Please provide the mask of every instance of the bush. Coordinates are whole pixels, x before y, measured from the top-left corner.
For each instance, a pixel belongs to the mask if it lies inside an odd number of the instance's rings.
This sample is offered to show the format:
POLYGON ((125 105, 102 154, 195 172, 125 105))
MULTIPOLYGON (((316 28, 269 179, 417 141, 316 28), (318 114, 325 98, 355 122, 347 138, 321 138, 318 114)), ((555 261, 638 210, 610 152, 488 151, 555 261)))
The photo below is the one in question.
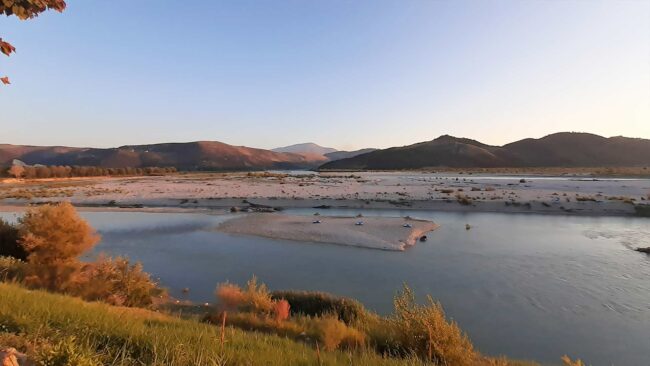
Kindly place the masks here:
POLYGON ((131 264, 127 258, 119 257, 115 258, 100 258, 96 262, 86 265, 82 271, 81 278, 75 290, 75 294, 87 300, 94 301, 102 301, 113 305, 133 307, 146 307, 152 305, 152 297, 161 291, 148 273, 144 272, 140 263, 131 264))
POLYGON ((24 278, 25 273, 26 269, 26 263, 18 259, 11 257, 0 256, 0 281, 10 281, 21 282, 24 278))
POLYGON ((19 219, 20 241, 28 254, 28 271, 25 280, 28 285, 45 288, 52 291, 67 291, 81 267, 77 257, 95 245, 100 238, 86 221, 79 217, 73 206, 68 201, 54 205, 46 205, 29 209, 23 217, 19 219))
POLYGON ((16 258, 23 261, 27 260, 27 252, 21 244, 19 231, 17 227, 7 222, 0 218, 0 256, 7 256, 16 258))
POLYGON ((428 304, 423 306, 415 303, 414 293, 405 285, 403 290, 394 300, 395 311, 392 316, 377 324, 385 330, 383 341, 390 352, 402 355, 414 354, 423 359, 446 365, 465 366, 470 366, 476 363, 478 355, 469 339, 460 329, 454 321, 447 321, 441 305, 428 296, 428 304))
POLYGON ((327 316, 325 317, 313 319, 311 333, 314 338, 318 340, 325 350, 331 351, 340 348, 355 349, 361 347, 365 344, 365 335, 357 329, 351 328, 344 323, 333 316, 327 316))
POLYGON ((275 291, 270 294, 273 300, 283 299, 288 301, 291 307, 291 313, 312 316, 323 316, 329 314, 335 314, 338 319, 349 325, 362 321, 366 318, 367 312, 363 305, 357 301, 352 299, 342 297, 338 297, 322 292, 294 291, 275 291))
POLYGON ((274 306, 274 302, 265 284, 258 284, 257 279, 254 275, 247 283, 245 290, 242 290, 239 286, 227 283, 218 285, 215 293, 219 302, 225 307, 238 310, 244 312, 249 312, 264 315, 270 315, 274 306))

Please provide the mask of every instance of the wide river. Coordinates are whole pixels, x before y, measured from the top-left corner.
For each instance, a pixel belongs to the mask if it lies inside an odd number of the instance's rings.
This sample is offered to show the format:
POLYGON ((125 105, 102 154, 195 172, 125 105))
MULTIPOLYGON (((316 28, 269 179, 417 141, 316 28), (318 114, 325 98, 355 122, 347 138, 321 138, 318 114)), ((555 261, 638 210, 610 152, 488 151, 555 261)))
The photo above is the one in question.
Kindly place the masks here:
MULTIPOLYGON (((219 233, 212 230, 226 215, 111 212, 86 212, 82 214, 104 237, 94 254, 101 251, 113 255, 125 255, 140 262, 179 298, 183 287, 191 288, 188 296, 191 300, 213 302, 215 284, 226 281, 243 284, 254 274, 273 289, 301 289, 325 291, 358 299, 371 309, 383 314, 391 312, 393 294, 406 282, 422 300, 428 293, 442 303, 447 312, 469 335, 478 348, 485 353, 556 364, 563 354, 581 358, 591 365, 650 365, 650 256, 636 252, 630 248, 650 245, 650 220, 641 218, 552 216, 531 214, 453 213, 425 211, 375 210, 361 212, 365 215, 410 216, 432 220, 442 225, 426 241, 404 252, 390 252, 333 245, 284 241, 219 233), (471 224, 471 230, 466 230, 465 223, 471 224)), ((356 215, 360 210, 321 210, 321 214, 356 215)), ((288 210, 287 213, 311 215, 315 210, 288 210)), ((15 219, 14 213, 2 213, 0 217, 15 219)))

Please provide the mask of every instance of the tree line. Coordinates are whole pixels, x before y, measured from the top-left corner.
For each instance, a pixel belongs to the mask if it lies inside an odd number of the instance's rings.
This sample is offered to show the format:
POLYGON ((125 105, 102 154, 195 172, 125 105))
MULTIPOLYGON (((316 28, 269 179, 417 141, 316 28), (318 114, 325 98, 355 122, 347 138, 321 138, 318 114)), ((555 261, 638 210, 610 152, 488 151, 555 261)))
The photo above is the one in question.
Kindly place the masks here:
POLYGON ((6 171, 6 175, 11 177, 18 178, 32 179, 53 178, 87 177, 102 176, 131 176, 154 175, 161 175, 178 172, 175 167, 152 167, 136 168, 132 167, 120 168, 108 168, 93 166, 28 166, 14 165, 6 171))

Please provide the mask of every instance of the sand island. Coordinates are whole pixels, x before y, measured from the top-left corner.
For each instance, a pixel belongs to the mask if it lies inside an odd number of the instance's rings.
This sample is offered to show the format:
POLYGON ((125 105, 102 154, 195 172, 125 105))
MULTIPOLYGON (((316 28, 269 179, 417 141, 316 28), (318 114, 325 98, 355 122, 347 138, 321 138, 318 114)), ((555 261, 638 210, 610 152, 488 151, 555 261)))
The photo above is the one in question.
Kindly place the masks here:
POLYGON ((222 223, 216 229, 227 233, 236 234, 253 235, 271 238, 309 242, 326 243, 395 251, 401 251, 414 244, 423 236, 440 226, 431 221, 397 217, 346 217, 324 216, 303 216, 267 213, 253 213, 237 217, 222 223))

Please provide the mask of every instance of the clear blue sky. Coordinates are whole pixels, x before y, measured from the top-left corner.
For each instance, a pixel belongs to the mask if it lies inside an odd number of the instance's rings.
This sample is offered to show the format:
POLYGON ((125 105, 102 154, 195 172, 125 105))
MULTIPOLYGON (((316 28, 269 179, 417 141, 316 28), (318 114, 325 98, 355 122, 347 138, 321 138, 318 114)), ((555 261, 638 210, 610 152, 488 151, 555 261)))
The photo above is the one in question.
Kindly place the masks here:
POLYGON ((0 36, 18 48, 12 57, 0 57, 0 76, 9 75, 14 84, 0 88, 0 143, 90 146, 103 146, 176 141, 217 140, 232 144, 268 148, 309 141, 342 149, 395 146, 433 139, 442 134, 471 137, 494 145, 560 131, 587 131, 608 136, 619 135, 650 138, 650 1, 488 1, 332 0, 258 1, 68 0, 68 9, 62 14, 51 12, 29 21, 0 17, 0 36))

